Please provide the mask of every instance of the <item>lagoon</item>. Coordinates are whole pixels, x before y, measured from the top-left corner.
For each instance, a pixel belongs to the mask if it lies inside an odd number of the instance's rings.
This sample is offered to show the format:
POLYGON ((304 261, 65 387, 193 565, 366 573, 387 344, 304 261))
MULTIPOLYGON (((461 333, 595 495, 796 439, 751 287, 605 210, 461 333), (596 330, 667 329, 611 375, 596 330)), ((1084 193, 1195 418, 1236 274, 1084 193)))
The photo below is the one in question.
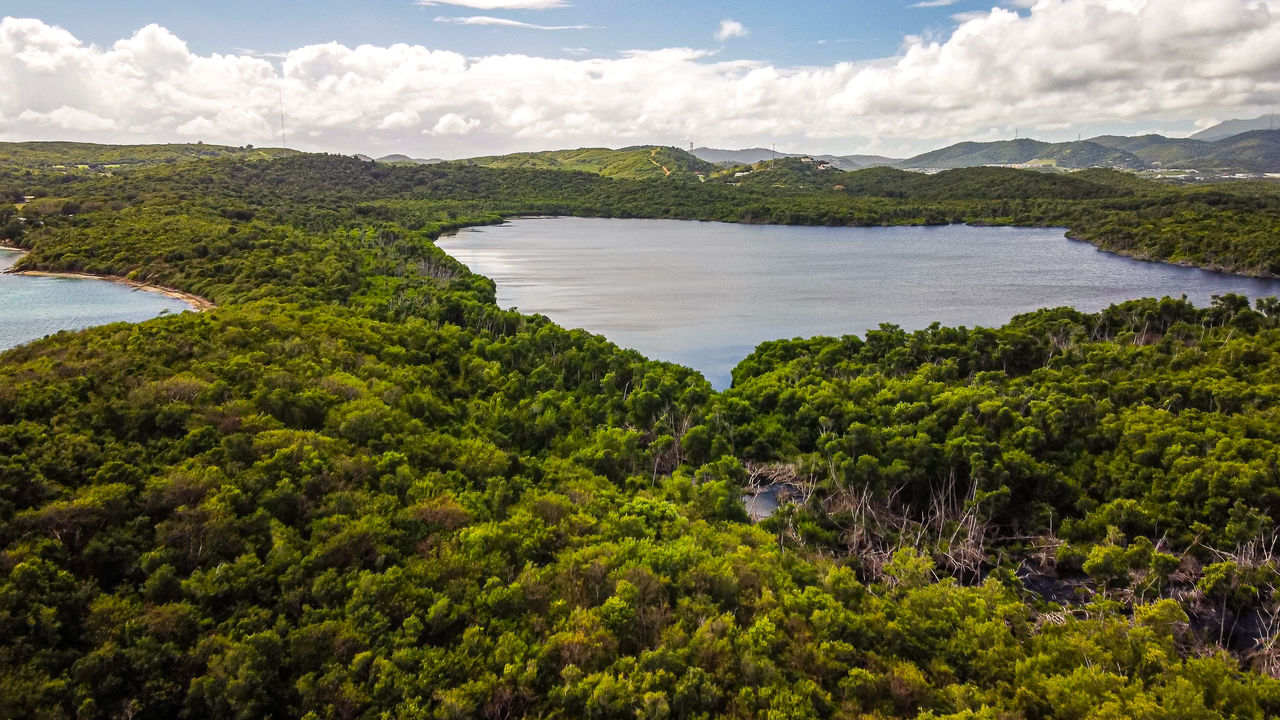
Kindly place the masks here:
POLYGON ((680 363, 701 371, 719 390, 729 385, 731 369, 762 340, 862 333, 889 322, 914 331, 937 321, 944 325, 999 326, 1018 314, 1044 307, 1071 306, 1090 313, 1130 298, 1185 295, 1199 307, 1215 295, 1234 292, 1254 298, 1280 294, 1280 283, 1121 257, 1066 238, 1062 228, 995 228, 958 225, 918 227, 810 227, 653 220, 567 218, 519 218, 497 226, 470 228, 439 240, 440 247, 478 273, 496 281, 498 305, 543 314, 564 327, 588 329, 653 358, 680 363))
POLYGON ((0 249, 0 351, 64 330, 74 330, 121 321, 138 322, 153 318, 166 312, 175 313, 190 309, 190 305, 181 300, 100 279, 17 275, 3 273, 21 257, 19 252, 0 249))

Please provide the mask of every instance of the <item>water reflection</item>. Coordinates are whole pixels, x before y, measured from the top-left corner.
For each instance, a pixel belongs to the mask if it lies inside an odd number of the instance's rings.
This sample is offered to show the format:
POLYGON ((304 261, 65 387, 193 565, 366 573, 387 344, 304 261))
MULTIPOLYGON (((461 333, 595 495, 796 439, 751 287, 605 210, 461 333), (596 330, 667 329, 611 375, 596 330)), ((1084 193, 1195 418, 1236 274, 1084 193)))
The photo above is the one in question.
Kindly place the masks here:
POLYGON ((1062 229, 970 227, 959 225, 937 227, 841 228, 748 225, 655 220, 529 218, 465 231, 440 241, 441 247, 479 273, 495 280, 499 305, 544 314, 563 326, 585 328, 651 356, 700 369, 718 389, 728 386, 731 369, 762 340, 864 332, 886 322, 917 330, 937 320, 946 325, 999 326, 1015 315, 1043 307, 1067 305, 1094 312, 1113 303, 1144 296, 1186 296, 1198 305, 1209 303, 1211 295, 1235 292, 1253 297, 1280 294, 1280 283, 1123 258, 1065 238, 1062 229))

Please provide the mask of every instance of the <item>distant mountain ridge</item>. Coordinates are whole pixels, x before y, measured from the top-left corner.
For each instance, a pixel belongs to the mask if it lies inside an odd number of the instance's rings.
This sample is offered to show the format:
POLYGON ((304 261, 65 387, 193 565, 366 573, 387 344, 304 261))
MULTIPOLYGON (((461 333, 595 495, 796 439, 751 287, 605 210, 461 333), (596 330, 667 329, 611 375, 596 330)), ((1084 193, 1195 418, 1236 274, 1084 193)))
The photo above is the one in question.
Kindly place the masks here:
POLYGON ((430 164, 437 164, 445 161, 438 158, 423 159, 410 157, 402 154, 391 154, 376 159, 377 162, 390 163, 430 164))
POLYGON ((1228 120, 1194 134, 1189 137, 1194 140, 1213 141, 1220 140, 1254 130, 1271 130, 1280 128, 1277 124, 1278 116, 1274 113, 1268 113, 1253 119, 1236 119, 1228 120))
POLYGON ((948 169, 992 165, 1033 165, 1054 166, 1069 169, 1083 169, 1093 167, 1105 167, 1117 169, 1136 170, 1145 168, 1146 163, 1131 153, 1090 141, 1080 141, 1064 143, 1050 143, 1029 139, 986 142, 963 142, 919 155, 899 162, 894 166, 906 169, 948 169))
MULTIPOLYGON (((499 168, 557 169, 588 172, 625 179, 669 178, 674 179, 712 179, 741 166, 756 166, 774 159, 787 160, 811 159, 814 170, 829 167, 850 172, 879 166, 926 172, 975 167, 998 166, 1078 171, 1095 168, 1129 171, 1183 171, 1212 175, 1280 173, 1280 130, 1253 130, 1214 141, 1168 137, 1152 134, 1131 137, 1106 135, 1077 141, 1054 143, 1026 138, 1000 141, 957 143, 902 160, 874 155, 811 155, 777 152, 762 147, 733 150, 699 147, 690 152, 670 146, 636 146, 620 149, 586 148, 479 157, 455 162, 499 168)), ((439 160, 416 160, 400 154, 378 158, 379 162, 435 163, 439 160)))
POLYGON ((1150 135, 1134 138, 1098 137, 1092 141, 1131 152, 1153 168, 1186 168, 1206 172, 1280 173, 1280 130, 1251 130, 1214 141, 1166 138, 1158 135, 1150 135))
POLYGON ((987 142, 963 142, 925 153, 894 164, 900 169, 933 170, 992 165, 1057 167, 1072 170, 1099 167, 1135 171, 1179 168, 1218 173, 1280 173, 1280 130, 1254 130, 1215 141, 1147 135, 1134 137, 1102 136, 1074 142, 1050 143, 1028 139, 987 142))

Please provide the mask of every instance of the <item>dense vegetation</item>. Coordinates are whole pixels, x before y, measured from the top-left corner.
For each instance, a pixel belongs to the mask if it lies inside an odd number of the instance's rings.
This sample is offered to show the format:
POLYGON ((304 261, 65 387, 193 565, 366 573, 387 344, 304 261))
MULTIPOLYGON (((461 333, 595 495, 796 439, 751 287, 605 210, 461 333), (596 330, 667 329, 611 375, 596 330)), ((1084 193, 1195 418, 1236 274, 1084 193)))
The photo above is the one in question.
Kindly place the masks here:
POLYGON ((984 142, 963 142, 916 156, 898 163, 901 167, 922 168, 955 168, 986 165, 1039 164, 1064 168, 1079 169, 1094 167, 1109 167, 1135 170, 1145 168, 1148 163, 1125 149, 1110 147, 1092 140, 1058 143, 1050 143, 1024 138, 1015 140, 984 142))
POLYGON ((664 179, 675 175, 677 179, 688 179, 696 173, 708 174, 714 170, 715 166, 686 152, 671 147, 636 147, 617 150, 598 148, 526 153, 474 158, 462 162, 468 164, 504 169, 548 169, 587 172, 613 178, 637 180, 646 179, 664 179))
MULTIPOLYGON (((272 222, 285 220, 306 230, 334 227, 353 220, 394 223, 403 228, 435 232, 462 219, 496 221, 503 215, 525 213, 667 218, 824 225, 931 224, 959 222, 1067 227, 1071 235, 1118 254, 1269 277, 1280 276, 1280 185, 1262 180, 1183 188, 1141 180, 1129 174, 1099 169, 1056 175, 987 167, 958 169, 930 175, 881 168, 844 172, 788 159, 759 164, 747 175, 702 182, 689 170, 672 170, 670 176, 651 165, 653 148, 627 151, 564 151, 563 156, 592 153, 594 171, 491 168, 468 164, 405 166, 372 163, 336 156, 298 156, 257 163, 258 151, 201 163, 198 169, 175 172, 181 165, 162 163, 119 174, 37 173, 6 190, 0 180, 0 197, 38 196, 23 212, 40 222, 65 224, 100 209, 144 209, 150 199, 163 196, 173 201, 167 206, 218 214, 270 211, 272 222), (630 163, 648 164, 650 181, 605 177, 598 173, 630 163), (206 199, 217 196, 216 208, 206 199)), ((24 228, 17 212, 0 204, 0 239, 15 240, 24 228)), ((671 168, 700 161, 677 149, 665 148, 671 168)), ((67 264, 60 245, 40 261, 67 264)), ((14 165, 0 162, 0 173, 21 177, 14 165)))
POLYGON ((812 185, 825 176, 797 161, 752 173, 778 182, 632 181, 558 170, 388 166, 332 156, 230 157, 105 174, 31 175, 58 205, 8 210, 14 239, 32 250, 23 265, 129 275, 211 297, 218 310, 54 336, 0 355, 0 717, 760 717, 1147 718, 1268 717, 1280 714, 1274 546, 1280 499, 1280 305, 1225 297, 1200 310, 1177 300, 1131 302, 1092 316, 1062 309, 1034 312, 997 329, 879 330, 857 337, 765 343, 735 371, 734 388, 717 395, 698 374, 493 305, 493 287, 433 247, 439 231, 523 212, 829 223, 977 221, 1068 224, 1078 232, 1154 248, 1179 229, 1170 252, 1239 257, 1276 272, 1276 191, 1266 184, 1179 191, 1100 171, 1063 177, 984 168, 923 177, 883 170, 843 175, 844 190, 812 185), (744 491, 784 501, 774 516, 752 525, 741 502, 744 491), (1240 235, 1220 237, 1212 223, 1237 223, 1240 235))
POLYGON ((897 162, 895 166, 907 168, 954 168, 987 165, 1033 165, 1066 169, 1105 167, 1133 170, 1195 170, 1202 173, 1268 173, 1280 168, 1280 130, 1254 130, 1211 141, 1186 138, 1168 138, 1158 135, 1146 135, 1134 137, 1102 136, 1074 142, 1049 143, 1028 139, 987 142, 963 142, 897 162))

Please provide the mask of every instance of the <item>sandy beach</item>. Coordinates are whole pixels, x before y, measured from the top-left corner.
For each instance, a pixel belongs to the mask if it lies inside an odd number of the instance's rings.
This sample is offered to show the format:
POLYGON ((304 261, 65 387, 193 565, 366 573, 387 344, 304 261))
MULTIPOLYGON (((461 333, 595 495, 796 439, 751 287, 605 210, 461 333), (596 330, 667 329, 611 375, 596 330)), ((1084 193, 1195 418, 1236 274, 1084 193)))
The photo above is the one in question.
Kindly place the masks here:
POLYGON ((119 276, 100 275, 85 273, 55 272, 34 270, 18 271, 9 270, 9 274, 43 277, 53 277, 103 280, 128 286, 135 289, 159 294, 186 302, 195 311, 200 312, 212 309, 216 307, 214 303, 202 297, 171 288, 140 282, 119 276))

